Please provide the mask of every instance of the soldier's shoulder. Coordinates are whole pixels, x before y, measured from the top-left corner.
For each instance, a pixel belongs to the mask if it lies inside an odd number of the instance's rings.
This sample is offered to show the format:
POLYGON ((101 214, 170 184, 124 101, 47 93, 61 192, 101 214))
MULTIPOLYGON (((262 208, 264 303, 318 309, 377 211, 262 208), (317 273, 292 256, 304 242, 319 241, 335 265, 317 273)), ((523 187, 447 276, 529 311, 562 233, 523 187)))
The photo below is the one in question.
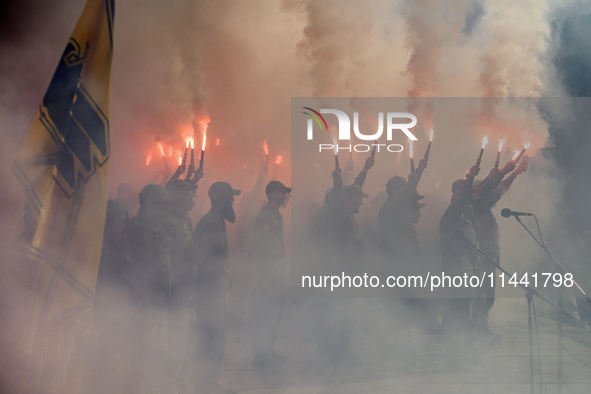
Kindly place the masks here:
POLYGON ((210 211, 211 212, 207 212, 204 216, 203 215, 197 224, 196 229, 196 231, 201 230, 206 231, 211 228, 219 226, 218 225, 218 218, 210 211))

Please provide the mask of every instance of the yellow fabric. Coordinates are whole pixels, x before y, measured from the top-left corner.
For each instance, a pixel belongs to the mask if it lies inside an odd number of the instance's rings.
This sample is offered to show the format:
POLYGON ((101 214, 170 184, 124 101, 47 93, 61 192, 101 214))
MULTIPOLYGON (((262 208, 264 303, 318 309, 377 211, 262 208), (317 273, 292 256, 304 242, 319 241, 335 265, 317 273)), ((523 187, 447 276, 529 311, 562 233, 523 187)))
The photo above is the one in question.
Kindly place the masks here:
MULTIPOLYGON (((26 347, 29 352, 43 351, 50 342, 54 346, 62 340, 68 327, 76 326, 75 332, 80 333, 79 327, 91 328, 91 311, 100 257, 106 208, 109 149, 110 76, 112 52, 112 35, 114 12, 114 0, 88 0, 69 41, 27 136, 19 152, 14 168, 14 173, 25 188, 29 201, 40 217, 30 251, 30 257, 37 262, 33 291, 34 295, 30 311, 26 347)), ((67 347, 71 347, 72 338, 67 338, 67 347)))

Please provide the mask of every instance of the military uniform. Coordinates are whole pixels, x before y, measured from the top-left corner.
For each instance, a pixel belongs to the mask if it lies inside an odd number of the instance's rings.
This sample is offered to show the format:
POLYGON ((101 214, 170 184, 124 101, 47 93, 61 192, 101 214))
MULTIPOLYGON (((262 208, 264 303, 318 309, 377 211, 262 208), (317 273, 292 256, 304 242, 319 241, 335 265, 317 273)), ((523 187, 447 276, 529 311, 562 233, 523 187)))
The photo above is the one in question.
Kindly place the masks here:
POLYGON ((254 227, 252 250, 253 267, 257 275, 257 294, 254 306, 253 315, 258 328, 256 329, 253 350, 255 364, 267 362, 265 358, 275 354, 273 347, 281 317, 285 296, 284 274, 285 270, 285 250, 283 228, 283 218, 278 208, 268 202, 261 210, 257 216, 254 227))

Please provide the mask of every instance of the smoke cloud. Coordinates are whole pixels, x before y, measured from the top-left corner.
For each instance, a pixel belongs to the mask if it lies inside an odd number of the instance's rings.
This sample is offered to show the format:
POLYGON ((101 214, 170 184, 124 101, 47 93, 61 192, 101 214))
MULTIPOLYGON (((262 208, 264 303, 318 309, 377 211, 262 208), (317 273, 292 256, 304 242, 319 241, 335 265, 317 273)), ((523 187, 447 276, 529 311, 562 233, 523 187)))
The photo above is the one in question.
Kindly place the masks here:
MULTIPOLYGON (((129 181, 138 191, 146 184, 160 181, 166 173, 157 142, 163 145, 167 164, 173 172, 184 146, 183 134, 189 125, 195 128, 197 158, 201 136, 195 121, 210 118, 204 177, 199 184, 195 207, 190 214, 193 224, 209 209, 208 188, 215 180, 227 181, 244 194, 236 197, 237 224, 228 226, 232 269, 237 277, 231 302, 231 324, 249 335, 258 328, 251 321, 249 291, 257 287, 257 276, 248 273, 248 240, 254 218, 265 198, 257 179, 265 170, 262 142, 268 141, 270 167, 263 180, 278 179, 289 186, 294 178, 293 206, 283 210, 287 248, 302 251, 308 221, 317 213, 332 182, 333 157, 296 157, 290 134, 293 97, 313 97, 328 103, 334 97, 355 97, 346 104, 360 113, 363 132, 376 131, 378 114, 363 99, 369 97, 409 97, 408 111, 417 114, 426 132, 436 124, 429 165, 418 187, 427 204, 417 230, 424 256, 434 270, 441 266, 437 225, 451 198, 451 185, 475 162, 484 134, 490 141, 483 159, 481 179, 494 162, 498 140, 505 139, 501 166, 529 141, 530 166, 493 211, 497 217, 501 208, 538 213, 543 232, 561 240, 571 227, 588 238, 588 213, 563 215, 571 206, 587 206, 589 172, 586 103, 543 100, 555 92, 576 95, 588 94, 590 83, 583 75, 591 59, 575 47, 587 44, 589 12, 576 1, 562 9, 548 1, 477 0, 452 2, 441 0, 318 1, 314 0, 190 1, 127 0, 117 2, 112 80, 110 196, 115 197, 118 184, 129 181), (436 97, 479 97, 483 100, 442 101, 436 97)), ((4 2, 0 6, 0 125, 4 142, 0 145, 0 182, 1 247, 5 247, 23 227, 23 192, 9 170, 83 5, 78 0, 4 2)), ((357 218, 361 232, 368 237, 375 231, 375 218, 384 199, 384 183, 394 175, 408 176, 409 167, 407 150, 397 155, 378 155, 363 189, 371 198, 365 199, 357 218)), ((513 270, 533 270, 541 254, 512 221, 499 219, 503 265, 513 270)), ((304 336, 316 337, 306 303, 295 299, 289 322, 304 336)), ((367 308, 362 305, 355 310, 360 322, 391 312, 384 304, 367 308)), ((355 163, 352 179, 362 167, 368 153, 341 154, 341 167, 351 156, 355 163)), ((428 138, 416 132, 415 160, 422 157, 428 138)), ((249 355, 233 354, 227 345, 229 363, 250 363, 249 355)), ((369 326, 368 331, 383 337, 388 330, 369 326)), ((280 385, 296 379, 286 374, 276 378, 280 385)), ((291 336, 282 343, 282 350, 290 351, 291 336)), ((149 311, 146 319, 157 319, 159 311, 149 311)), ((119 305, 113 313, 118 314, 129 305, 119 305)), ((127 366, 125 358, 116 365, 127 366)))

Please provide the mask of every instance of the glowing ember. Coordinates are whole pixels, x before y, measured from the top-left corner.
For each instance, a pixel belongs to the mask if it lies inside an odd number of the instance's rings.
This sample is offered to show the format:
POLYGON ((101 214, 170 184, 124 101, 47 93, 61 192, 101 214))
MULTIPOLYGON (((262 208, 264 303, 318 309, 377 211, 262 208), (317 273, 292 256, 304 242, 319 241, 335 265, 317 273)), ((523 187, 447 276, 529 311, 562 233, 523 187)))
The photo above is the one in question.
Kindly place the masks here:
POLYGON ((482 149, 484 149, 488 143, 488 136, 485 135, 482 140, 481 150, 482 149))
POLYGON ((164 150, 163 146, 161 142, 157 142, 157 146, 159 151, 162 156, 165 156, 164 150))
POLYGON ((409 137, 408 141, 409 143, 409 154, 411 159, 415 158, 414 157, 413 140, 412 141, 409 137))
POLYGON ((145 163, 147 167, 149 165, 152 159, 152 155, 153 154, 149 153, 146 158, 146 163, 145 163))
POLYGON ((501 139, 498 144, 498 152, 501 152, 503 148, 505 141, 504 139, 501 139))
POLYGON ((432 128, 430 131, 429 138, 429 142, 432 142, 433 141, 434 131, 432 128))
POLYGON ((206 150, 205 149, 207 136, 207 125, 208 125, 206 121, 202 121, 201 124, 203 137, 202 146, 202 151, 206 150))
POLYGON ((220 139, 218 136, 216 139, 216 146, 219 146, 220 144, 220 139))
POLYGON ((266 156, 268 156, 269 153, 268 148, 267 142, 265 139, 262 147, 262 148, 266 156))
POLYGON ((283 160, 283 156, 282 155, 278 155, 275 159, 274 163, 277 165, 281 164, 283 160))

